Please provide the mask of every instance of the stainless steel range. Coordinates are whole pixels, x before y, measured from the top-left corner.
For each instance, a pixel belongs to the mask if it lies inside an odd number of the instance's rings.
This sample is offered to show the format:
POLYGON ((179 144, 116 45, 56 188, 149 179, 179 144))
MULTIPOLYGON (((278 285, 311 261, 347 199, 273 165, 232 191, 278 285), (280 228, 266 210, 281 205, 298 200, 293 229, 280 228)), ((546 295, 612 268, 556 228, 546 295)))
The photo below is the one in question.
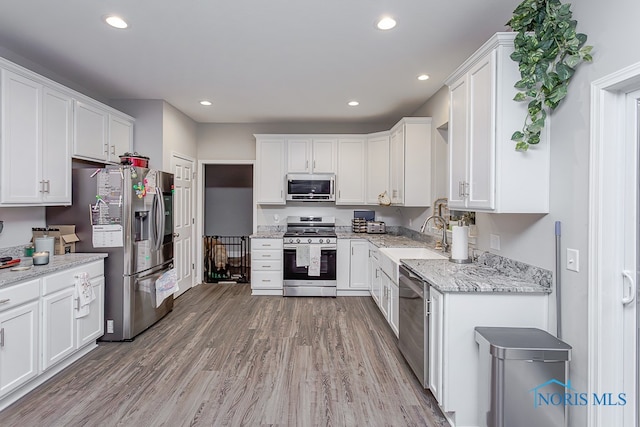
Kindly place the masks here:
POLYGON ((283 296, 336 296, 336 280, 337 236, 335 230, 335 217, 296 216, 287 218, 287 230, 284 235, 283 272, 284 278, 283 296))

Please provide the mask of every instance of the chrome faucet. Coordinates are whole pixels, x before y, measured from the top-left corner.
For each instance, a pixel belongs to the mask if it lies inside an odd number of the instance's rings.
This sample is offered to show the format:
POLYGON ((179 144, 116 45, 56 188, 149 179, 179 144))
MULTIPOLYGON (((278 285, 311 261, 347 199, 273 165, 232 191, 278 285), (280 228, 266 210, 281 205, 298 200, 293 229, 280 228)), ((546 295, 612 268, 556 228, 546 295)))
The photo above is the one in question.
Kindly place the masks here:
POLYGON ((442 248, 443 252, 447 252, 449 248, 449 243, 448 245, 446 230, 447 232, 447 225, 446 221, 442 216, 438 215, 431 215, 425 220, 420 229, 420 233, 424 233, 429 221, 433 219, 437 219, 441 221, 442 225, 442 248))

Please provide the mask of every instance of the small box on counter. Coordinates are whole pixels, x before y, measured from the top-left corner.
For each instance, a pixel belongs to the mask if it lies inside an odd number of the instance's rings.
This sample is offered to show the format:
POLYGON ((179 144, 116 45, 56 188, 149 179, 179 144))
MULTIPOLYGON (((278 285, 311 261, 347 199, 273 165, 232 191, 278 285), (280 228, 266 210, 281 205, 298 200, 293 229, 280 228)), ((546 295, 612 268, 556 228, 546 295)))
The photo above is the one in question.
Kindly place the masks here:
POLYGON ((75 233, 75 225, 50 225, 45 228, 33 228, 32 231, 33 235, 32 240, 34 243, 36 238, 48 236, 54 238, 54 255, 62 255, 68 253, 75 253, 75 242, 80 240, 75 233))

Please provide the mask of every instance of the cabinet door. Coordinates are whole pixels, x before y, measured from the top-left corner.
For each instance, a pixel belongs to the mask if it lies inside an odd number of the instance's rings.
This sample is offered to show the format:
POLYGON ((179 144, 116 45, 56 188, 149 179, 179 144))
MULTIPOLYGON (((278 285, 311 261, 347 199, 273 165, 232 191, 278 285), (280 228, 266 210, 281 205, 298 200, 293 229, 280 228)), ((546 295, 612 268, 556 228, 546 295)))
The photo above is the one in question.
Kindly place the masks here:
POLYGON ((375 245, 371 244, 369 254, 369 263, 371 287, 371 295, 374 300, 379 307, 381 303, 382 283, 381 274, 382 274, 379 263, 378 254, 378 249, 375 245))
POLYGON ((444 350, 443 346, 444 324, 444 307, 443 294, 430 287, 430 295, 428 307, 429 315, 429 388, 436 399, 442 406, 443 367, 443 358, 444 350))
POLYGON ((42 302, 43 306, 42 311, 42 369, 45 370, 62 360, 75 351, 76 347, 76 320, 74 315, 75 291, 74 287, 69 287, 62 290, 43 297, 42 302))
POLYGON ((38 321, 39 305, 38 301, 34 301, 0 313, 0 396, 5 395, 38 375, 38 321))
POLYGON ((287 173, 310 173, 311 171, 312 144, 311 139, 289 139, 287 142, 287 173))
POLYGON ((400 126, 392 132, 390 146, 390 165, 391 201, 395 204, 404 204, 404 127, 400 126))
POLYGON ((495 183, 495 125, 492 112, 495 111, 495 99, 494 95, 495 81, 495 50, 470 70, 468 75, 469 89, 469 103, 468 162, 469 167, 468 176, 467 207, 471 208, 494 209, 495 183))
POLYGON ((42 196, 44 189, 42 181, 41 114, 42 85, 32 80, 6 70, 2 70, 1 93, 2 99, 1 116, 0 156, 1 162, 0 175, 1 179, 0 198, 1 203, 23 203, 27 204, 38 203, 42 200, 42 196))
POLYGON ((317 139, 313 138, 313 143, 311 167, 311 171, 314 173, 336 173, 337 143, 337 139, 317 139))
POLYGON ((73 101, 69 96, 45 87, 43 94, 42 146, 43 160, 43 171, 42 175, 44 187, 43 200, 46 204, 54 203, 58 204, 71 204, 71 151, 72 129, 72 109, 73 101))
POLYGON ((398 338, 399 330, 399 289, 398 285, 394 282, 390 280, 389 283, 389 305, 388 322, 396 336, 398 338))
POLYGON ((96 106, 80 101, 76 101, 74 108, 74 121, 73 152, 74 156, 101 161, 107 161, 107 144, 109 116, 108 112, 96 106))
POLYGON ((389 136, 383 136, 370 139, 367 142, 366 153, 366 192, 365 203, 368 204, 378 205, 378 195, 386 191, 390 198, 389 189, 389 136))
POLYGON ((350 255, 351 245, 349 239, 338 239, 337 242, 336 273, 337 287, 338 290, 346 290, 350 288, 350 268, 352 260, 350 255))
POLYGON ((468 86, 466 77, 463 77, 450 87, 449 147, 449 199, 448 203, 450 208, 461 208, 465 207, 466 200, 464 195, 466 182, 467 158, 467 137, 468 133, 467 110, 468 106, 467 99, 467 94, 468 86))
POLYGON ((365 139, 341 139, 338 144, 338 163, 336 204, 364 204, 365 150, 365 139))
POLYGON ((257 168, 255 187, 257 191, 256 194, 256 202, 259 204, 285 204, 285 192, 284 188, 285 178, 285 150, 284 139, 262 139, 257 141, 256 152, 257 168))
MULTIPOLYGON (((100 337, 104 334, 104 276, 93 278, 91 281, 96 299, 91 302, 89 308, 89 314, 83 317, 76 319, 77 325, 77 337, 76 344, 78 349, 87 344, 95 342, 100 337)), ((74 301, 76 305, 78 303, 74 301)))
POLYGON ((385 318, 389 321, 389 316, 390 294, 391 280, 385 273, 381 271, 381 289, 380 304, 379 306, 381 311, 385 318))
POLYGON ((351 240, 350 248, 351 252, 350 256, 351 260, 350 267, 350 288, 355 289, 361 289, 365 290, 369 288, 369 271, 368 264, 369 260, 368 256, 369 250, 369 242, 365 240, 351 240))
POLYGON ((110 114, 109 131, 108 160, 113 163, 120 163, 120 159, 119 156, 132 151, 133 141, 133 123, 129 120, 112 115, 110 114))

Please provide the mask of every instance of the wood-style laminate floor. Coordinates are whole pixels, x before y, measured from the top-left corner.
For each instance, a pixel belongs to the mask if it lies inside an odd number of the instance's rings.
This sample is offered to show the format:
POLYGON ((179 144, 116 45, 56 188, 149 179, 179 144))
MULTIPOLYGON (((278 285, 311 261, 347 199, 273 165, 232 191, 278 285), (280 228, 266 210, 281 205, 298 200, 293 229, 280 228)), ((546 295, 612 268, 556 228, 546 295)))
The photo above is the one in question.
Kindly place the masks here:
POLYGON ((430 393, 422 389, 397 349, 394 336, 372 299, 367 297, 312 298, 251 297, 249 284, 204 284, 191 289, 176 300, 173 312, 130 343, 100 343, 97 349, 0 413, 0 424, 8 426, 357 426, 448 426, 430 393))

